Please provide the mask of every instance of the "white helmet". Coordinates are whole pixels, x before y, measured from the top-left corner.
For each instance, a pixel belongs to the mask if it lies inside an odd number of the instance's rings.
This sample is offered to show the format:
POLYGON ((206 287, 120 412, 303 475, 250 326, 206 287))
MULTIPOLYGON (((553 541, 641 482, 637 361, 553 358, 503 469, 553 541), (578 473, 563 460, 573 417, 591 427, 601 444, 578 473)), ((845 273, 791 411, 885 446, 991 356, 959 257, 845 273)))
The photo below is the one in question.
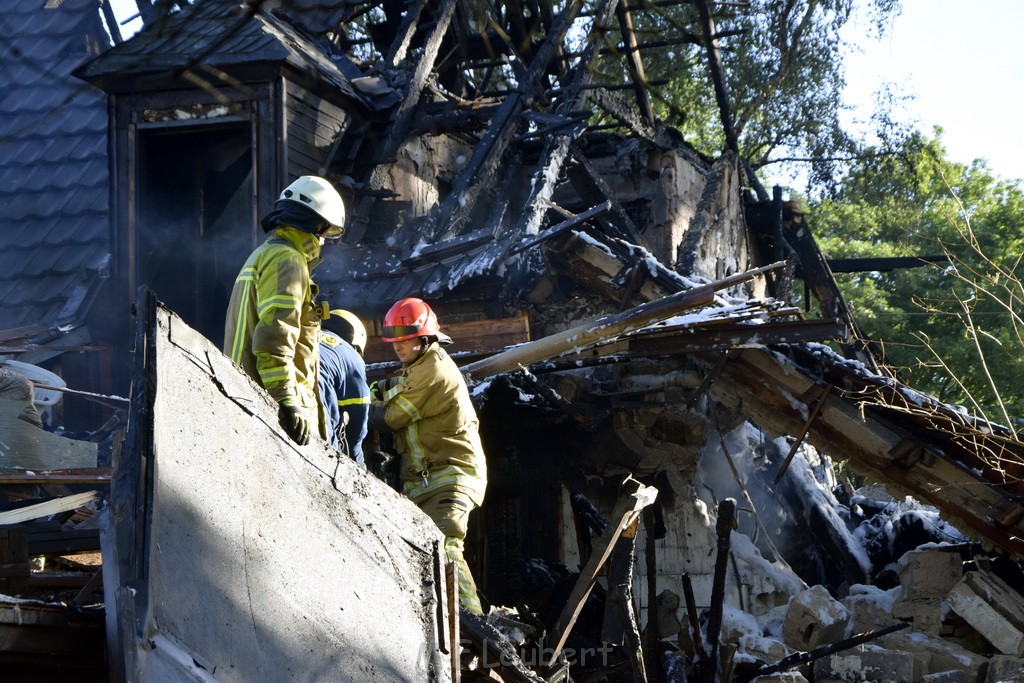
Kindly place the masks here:
POLYGON ((361 320, 352 312, 342 309, 330 309, 330 315, 322 323, 323 328, 336 334, 354 347, 361 356, 365 349, 367 341, 367 332, 361 320))
POLYGON ((344 203, 340 195, 328 181, 318 176, 301 176, 284 189, 277 199, 296 202, 311 209, 331 225, 325 234, 327 238, 339 238, 344 232, 344 226, 346 218, 346 211, 344 203))

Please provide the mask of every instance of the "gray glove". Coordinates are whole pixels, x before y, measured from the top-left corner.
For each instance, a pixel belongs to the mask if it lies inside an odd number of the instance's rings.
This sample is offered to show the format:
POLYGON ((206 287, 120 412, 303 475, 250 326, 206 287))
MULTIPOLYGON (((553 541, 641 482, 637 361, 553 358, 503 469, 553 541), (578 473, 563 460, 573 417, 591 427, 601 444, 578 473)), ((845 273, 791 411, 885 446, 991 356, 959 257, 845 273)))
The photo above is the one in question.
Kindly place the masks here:
POLYGON ((305 445, 309 443, 311 430, 309 422, 301 408, 294 406, 281 404, 279 407, 279 422, 290 438, 300 445, 305 445))

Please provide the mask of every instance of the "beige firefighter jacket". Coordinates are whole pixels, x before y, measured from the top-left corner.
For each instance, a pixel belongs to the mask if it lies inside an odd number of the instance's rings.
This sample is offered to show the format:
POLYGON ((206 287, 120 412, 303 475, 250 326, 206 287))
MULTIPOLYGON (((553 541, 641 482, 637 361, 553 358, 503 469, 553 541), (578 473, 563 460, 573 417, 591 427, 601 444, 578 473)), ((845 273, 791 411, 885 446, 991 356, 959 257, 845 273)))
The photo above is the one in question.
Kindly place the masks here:
POLYGON ((395 445, 402 458, 403 493, 415 502, 442 488, 459 489, 478 505, 482 503, 486 486, 486 462, 478 431, 478 420, 464 378, 447 352, 434 341, 417 360, 405 366, 390 383, 391 387, 384 395, 384 420, 388 428, 395 432, 395 445))
POLYGON ((254 250, 236 278, 226 317, 224 352, 267 390, 279 404, 297 406, 304 409, 311 421, 319 423, 320 438, 326 438, 326 429, 317 389, 320 323, 315 304, 318 289, 311 279, 310 272, 320 261, 320 242, 315 236, 291 227, 279 227, 271 232, 264 243, 254 250))

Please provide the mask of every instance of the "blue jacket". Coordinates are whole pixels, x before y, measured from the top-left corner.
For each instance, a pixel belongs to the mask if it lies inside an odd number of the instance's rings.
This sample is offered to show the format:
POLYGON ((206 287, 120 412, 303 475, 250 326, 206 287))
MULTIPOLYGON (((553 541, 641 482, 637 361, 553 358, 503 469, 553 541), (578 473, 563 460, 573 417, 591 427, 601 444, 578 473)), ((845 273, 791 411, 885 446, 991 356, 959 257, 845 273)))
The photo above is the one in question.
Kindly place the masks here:
POLYGON ((336 335, 322 330, 320 345, 320 357, 318 383, 326 417, 329 443, 338 450, 343 450, 339 434, 344 413, 349 417, 343 431, 347 446, 347 452, 359 465, 365 465, 361 444, 367 434, 367 422, 370 394, 366 378, 364 361, 351 345, 336 335))

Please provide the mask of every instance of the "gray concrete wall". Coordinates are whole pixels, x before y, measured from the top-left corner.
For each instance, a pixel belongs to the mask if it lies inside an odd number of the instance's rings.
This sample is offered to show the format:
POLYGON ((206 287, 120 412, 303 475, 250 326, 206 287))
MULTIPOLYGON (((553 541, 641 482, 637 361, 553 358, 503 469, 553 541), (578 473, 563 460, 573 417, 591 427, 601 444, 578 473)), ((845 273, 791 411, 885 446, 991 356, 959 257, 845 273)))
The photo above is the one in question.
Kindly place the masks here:
POLYGON ((135 643, 147 679, 166 681, 408 681, 451 680, 447 657, 439 647, 441 586, 436 580, 440 535, 433 523, 410 502, 320 442, 295 447, 276 427, 276 411, 269 398, 221 353, 179 319, 160 308, 157 316, 155 390, 153 401, 153 480, 148 527, 148 601, 138 619, 142 638, 135 643))

